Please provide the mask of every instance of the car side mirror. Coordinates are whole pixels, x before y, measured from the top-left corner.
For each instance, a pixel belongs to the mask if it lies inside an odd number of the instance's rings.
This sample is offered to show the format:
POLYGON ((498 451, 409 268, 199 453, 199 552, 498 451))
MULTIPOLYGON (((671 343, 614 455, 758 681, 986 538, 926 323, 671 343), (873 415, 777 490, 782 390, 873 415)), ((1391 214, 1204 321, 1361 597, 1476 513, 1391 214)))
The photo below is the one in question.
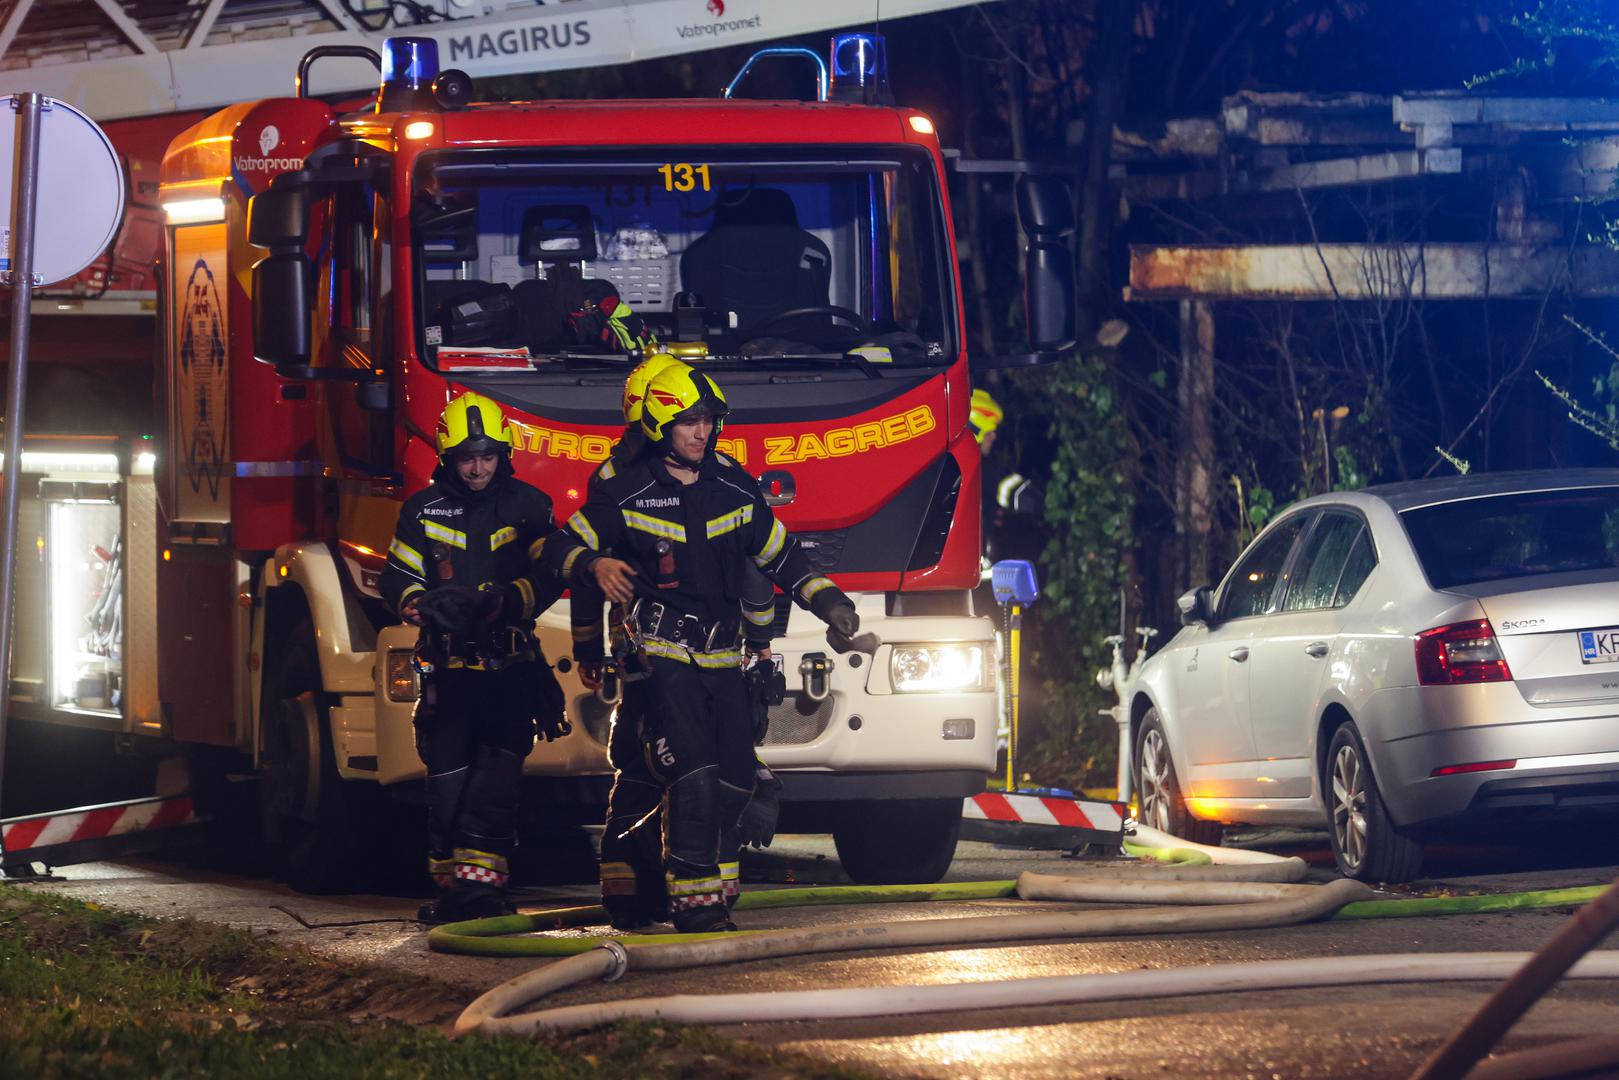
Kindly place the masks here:
POLYGON ((1213 592, 1209 586, 1198 586, 1181 595, 1177 600, 1182 625, 1192 625, 1200 623, 1207 625, 1214 625, 1213 592))

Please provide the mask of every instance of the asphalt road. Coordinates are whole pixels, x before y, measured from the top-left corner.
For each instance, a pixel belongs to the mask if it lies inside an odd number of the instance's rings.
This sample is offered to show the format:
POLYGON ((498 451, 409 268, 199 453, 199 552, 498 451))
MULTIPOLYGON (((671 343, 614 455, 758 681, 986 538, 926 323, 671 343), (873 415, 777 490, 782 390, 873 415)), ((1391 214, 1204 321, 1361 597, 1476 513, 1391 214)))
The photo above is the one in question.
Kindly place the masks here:
MULTIPOLYGON (((1405 1076, 1484 1000, 1488 985, 1344 987, 1112 1003, 984 1010, 966 1014, 737 1026, 731 1033, 890 1075, 942 1077, 1248 1077, 1405 1076)), ((996 948, 955 948, 787 959, 692 971, 632 973, 618 983, 590 985, 556 996, 556 1004, 680 993, 745 993, 789 989, 950 983, 1286 958, 1397 952, 1534 949, 1564 921, 1565 914, 1519 914, 1325 923, 1275 930, 1036 943, 996 948)), ((403 896, 306 897, 255 876, 147 859, 64 868, 58 881, 32 886, 155 916, 183 915, 261 930, 344 960, 381 963, 477 990, 527 970, 535 961, 447 956, 427 952, 421 930, 409 921, 419 898, 403 896)), ((1611 854, 1591 854, 1586 835, 1572 835, 1560 845, 1547 838, 1523 846, 1443 848, 1433 854, 1428 878, 1407 889, 1499 892, 1607 883, 1619 873, 1611 854)), ((1619 983, 1585 982, 1560 987, 1513 1028, 1499 1048, 1522 1049, 1570 1037, 1619 1031, 1619 983)), ((1009 900, 746 912, 737 921, 748 929, 1057 910, 1062 906, 1009 900)), ((827 838, 794 836, 744 861, 744 880, 758 884, 839 884, 844 880, 827 838)), ((1002 880, 1025 868, 1060 873, 1076 867, 1059 853, 1016 851, 963 843, 950 880, 1002 880)), ((1322 837, 1272 832, 1228 839, 1307 856, 1321 882, 1333 877, 1322 837)), ((591 901, 595 888, 583 884, 546 887, 524 898, 529 908, 591 901)))

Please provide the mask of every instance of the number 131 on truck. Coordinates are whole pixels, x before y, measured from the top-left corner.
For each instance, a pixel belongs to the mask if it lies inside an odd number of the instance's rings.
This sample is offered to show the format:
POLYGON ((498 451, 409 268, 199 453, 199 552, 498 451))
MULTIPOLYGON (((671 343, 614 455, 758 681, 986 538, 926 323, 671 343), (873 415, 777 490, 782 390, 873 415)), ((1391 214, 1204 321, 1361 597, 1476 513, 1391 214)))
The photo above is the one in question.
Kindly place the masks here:
MULTIPOLYGON (((761 756, 782 780, 782 828, 832 832, 845 867, 858 881, 934 880, 949 867, 963 798, 980 792, 995 765, 998 720, 995 630, 968 599, 980 577, 979 454, 967 423, 972 369, 1053 361, 1072 339, 1071 200, 1060 180, 1020 176, 1032 353, 967 360, 943 153, 927 115, 891 104, 881 39, 848 34, 834 39, 830 66, 809 50, 766 50, 814 62, 818 91, 810 101, 708 100, 472 102, 469 78, 438 67, 432 40, 389 39, 375 108, 344 114, 305 93, 318 48, 303 58, 295 97, 231 105, 177 136, 163 161, 161 195, 168 216, 163 319, 167 424, 158 456, 155 519, 130 525, 158 533, 159 689, 167 737, 213 743, 252 758, 296 882, 330 888, 346 862, 337 846, 390 817, 352 812, 377 798, 419 799, 423 771, 412 736, 415 632, 384 606, 375 587, 402 498, 424 486, 435 465, 434 422, 450 398, 471 389, 500 403, 513 427, 517 476, 549 493, 566 521, 619 434, 623 378, 656 345, 721 381, 732 409, 719 448, 754 476, 816 567, 856 599, 862 623, 884 642, 873 655, 829 653, 816 619, 779 597, 774 628, 790 691, 773 712, 761 756)), ((537 633, 563 675, 573 733, 535 746, 525 763, 526 797, 545 819, 593 820, 606 797, 608 705, 565 670, 571 639, 565 602, 542 615, 537 633)), ((465 543, 447 521, 440 543, 465 543)))

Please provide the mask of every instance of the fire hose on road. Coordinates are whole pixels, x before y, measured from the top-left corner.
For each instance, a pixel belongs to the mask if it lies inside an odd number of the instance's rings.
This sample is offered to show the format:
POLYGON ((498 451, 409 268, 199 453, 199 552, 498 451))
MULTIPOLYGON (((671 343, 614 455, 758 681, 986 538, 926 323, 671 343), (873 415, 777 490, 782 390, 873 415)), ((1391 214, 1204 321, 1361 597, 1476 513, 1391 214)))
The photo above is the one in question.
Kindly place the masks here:
MULTIPOLYGON (((1555 963, 1537 962, 1535 953, 1406 954, 1317 958, 936 986, 864 987, 794 992, 664 996, 522 1011, 547 996, 594 980, 615 981, 629 971, 672 970, 778 957, 882 949, 1009 945, 1021 942, 1154 933, 1186 933, 1287 926, 1327 918, 1375 918, 1577 906, 1614 892, 1597 887, 1494 896, 1374 900, 1365 884, 1342 879, 1322 886, 1299 884, 1307 869, 1302 860, 1192 844, 1142 828, 1133 846, 1170 864, 1128 877, 1095 872, 1076 876, 1024 873, 1015 881, 916 886, 821 888, 743 894, 739 909, 817 904, 999 898, 1163 906, 831 926, 767 932, 606 938, 502 938, 493 936, 600 921, 600 909, 584 908, 440 926, 429 939, 436 950, 502 955, 550 955, 566 957, 495 987, 473 1002, 456 1021, 456 1034, 521 1035, 574 1030, 635 1018, 688 1023, 732 1023, 899 1015, 1208 993, 1382 983, 1497 980, 1533 969, 1539 974, 1506 1004, 1489 1003, 1490 1017, 1470 1021, 1424 1077, 1461 1076, 1509 1024, 1558 978, 1619 979, 1619 952, 1584 953, 1605 934, 1606 918, 1585 917, 1578 945, 1564 942, 1555 963)), ((1512 1062, 1512 1056, 1491 1064, 1492 1074, 1504 1077, 1550 1076, 1555 1056, 1512 1062)), ((1567 1055, 1587 1060, 1619 1052, 1614 1045, 1570 1047, 1567 1055)))

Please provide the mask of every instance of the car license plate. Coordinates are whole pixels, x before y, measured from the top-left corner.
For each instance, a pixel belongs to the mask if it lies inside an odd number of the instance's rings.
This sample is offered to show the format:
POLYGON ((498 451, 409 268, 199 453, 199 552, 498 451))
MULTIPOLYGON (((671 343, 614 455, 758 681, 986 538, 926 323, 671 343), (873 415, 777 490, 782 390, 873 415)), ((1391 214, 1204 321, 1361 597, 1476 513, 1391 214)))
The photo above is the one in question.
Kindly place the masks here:
POLYGON ((1619 627, 1610 629, 1579 631, 1578 636, 1582 662, 1586 664, 1594 664, 1619 662, 1619 627))

